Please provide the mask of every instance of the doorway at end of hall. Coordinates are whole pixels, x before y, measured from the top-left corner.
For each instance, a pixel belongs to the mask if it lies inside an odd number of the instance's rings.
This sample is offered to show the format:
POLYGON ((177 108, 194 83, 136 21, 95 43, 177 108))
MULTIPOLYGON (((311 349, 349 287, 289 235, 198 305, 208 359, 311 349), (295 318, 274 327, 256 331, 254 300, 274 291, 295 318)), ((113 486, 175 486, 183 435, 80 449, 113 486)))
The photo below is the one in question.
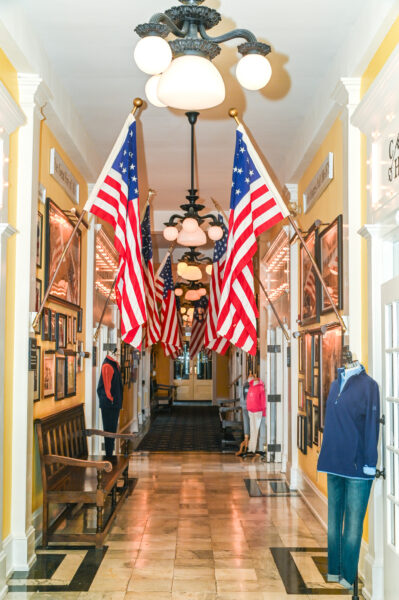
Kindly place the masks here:
POLYGON ((212 372, 212 356, 203 350, 193 359, 190 359, 189 344, 185 342, 182 353, 174 362, 173 369, 174 384, 176 387, 176 400, 179 402, 206 402, 204 401, 212 402, 213 397, 212 372))

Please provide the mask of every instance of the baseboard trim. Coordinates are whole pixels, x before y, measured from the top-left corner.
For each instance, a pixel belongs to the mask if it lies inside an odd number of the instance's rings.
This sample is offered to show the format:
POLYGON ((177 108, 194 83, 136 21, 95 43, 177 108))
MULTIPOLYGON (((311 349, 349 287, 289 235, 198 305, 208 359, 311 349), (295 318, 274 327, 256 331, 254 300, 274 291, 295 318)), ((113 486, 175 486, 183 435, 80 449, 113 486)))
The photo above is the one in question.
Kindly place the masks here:
POLYGON ((36 560, 35 549, 35 531, 32 525, 28 530, 25 536, 21 537, 17 537, 11 534, 3 541, 3 549, 6 556, 6 576, 8 577, 15 571, 28 571, 33 565, 36 560))
POLYGON ((2 600, 6 595, 8 590, 7 581, 7 577, 6 568, 7 558, 0 541, 0 600, 2 600))

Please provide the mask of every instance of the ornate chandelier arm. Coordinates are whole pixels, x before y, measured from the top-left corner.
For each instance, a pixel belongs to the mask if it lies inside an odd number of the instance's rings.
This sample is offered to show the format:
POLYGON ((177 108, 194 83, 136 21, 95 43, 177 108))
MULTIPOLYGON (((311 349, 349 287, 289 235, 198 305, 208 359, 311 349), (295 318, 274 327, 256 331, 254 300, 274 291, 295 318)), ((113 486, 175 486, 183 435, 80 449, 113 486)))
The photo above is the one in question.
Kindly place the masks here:
POLYGON ((178 37, 184 37, 187 35, 189 28, 189 24, 186 20, 182 28, 183 29, 179 29, 170 17, 163 13, 155 13, 150 19, 149 23, 154 24, 162 23, 166 25, 170 31, 172 33, 178 37))
POLYGON ((165 226, 175 226, 178 222, 182 220, 183 217, 181 215, 177 214, 173 214, 167 223, 164 223, 165 226))
POLYGON ((201 22, 199 25, 199 30, 200 34, 203 39, 217 43, 221 43, 229 40, 238 38, 242 38, 252 43, 256 43, 258 41, 255 35, 251 31, 244 29, 236 29, 216 37, 212 37, 208 35, 204 26, 201 22))
POLYGON ((189 30, 189 23, 185 22, 181 30, 179 29, 170 17, 163 13, 157 13, 153 15, 148 23, 140 24, 135 28, 135 32, 142 38, 153 35, 159 36, 165 39, 172 32, 176 37, 185 38, 189 30))

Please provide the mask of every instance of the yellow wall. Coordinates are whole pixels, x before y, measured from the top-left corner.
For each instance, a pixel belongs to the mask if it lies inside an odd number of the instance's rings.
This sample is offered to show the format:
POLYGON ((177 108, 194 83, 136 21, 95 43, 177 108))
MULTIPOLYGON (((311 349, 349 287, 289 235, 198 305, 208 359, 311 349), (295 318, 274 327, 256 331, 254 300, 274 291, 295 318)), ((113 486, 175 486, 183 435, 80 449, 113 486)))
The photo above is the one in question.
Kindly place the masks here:
MULTIPOLYGON (((7 358, 5 366, 4 385, 4 417, 0 414, 0 418, 4 418, 4 445, 2 458, 4 471, 3 478, 3 540, 9 535, 11 519, 11 479, 12 457, 12 410, 13 376, 14 334, 15 276, 15 235, 8 240, 7 249, 7 275, 6 308, 5 346, 7 350, 7 358)), ((18 130, 10 136, 9 161, 8 214, 8 221, 12 226, 16 227, 17 177, 18 143, 18 130)), ((16 71, 5 55, 0 49, 0 79, 15 101, 19 102, 17 75, 16 71)))
POLYGON ((224 355, 216 354, 216 374, 213 376, 216 376, 216 398, 229 398, 229 352, 224 355))

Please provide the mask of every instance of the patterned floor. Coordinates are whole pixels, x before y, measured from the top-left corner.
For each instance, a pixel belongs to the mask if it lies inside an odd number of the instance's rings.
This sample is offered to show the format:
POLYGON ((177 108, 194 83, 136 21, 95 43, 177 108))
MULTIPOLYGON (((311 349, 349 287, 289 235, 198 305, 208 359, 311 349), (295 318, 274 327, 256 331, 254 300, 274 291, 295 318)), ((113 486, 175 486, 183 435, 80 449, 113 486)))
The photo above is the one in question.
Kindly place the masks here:
POLYGON ((39 559, 29 573, 16 573, 10 583, 9 599, 112 600, 285 600, 351 598, 339 585, 326 583, 326 534, 300 497, 285 486, 277 471, 257 458, 245 461, 230 455, 206 453, 137 453, 132 459, 130 471, 138 480, 137 486, 118 514, 103 551, 85 548, 57 548, 39 552, 39 559))

